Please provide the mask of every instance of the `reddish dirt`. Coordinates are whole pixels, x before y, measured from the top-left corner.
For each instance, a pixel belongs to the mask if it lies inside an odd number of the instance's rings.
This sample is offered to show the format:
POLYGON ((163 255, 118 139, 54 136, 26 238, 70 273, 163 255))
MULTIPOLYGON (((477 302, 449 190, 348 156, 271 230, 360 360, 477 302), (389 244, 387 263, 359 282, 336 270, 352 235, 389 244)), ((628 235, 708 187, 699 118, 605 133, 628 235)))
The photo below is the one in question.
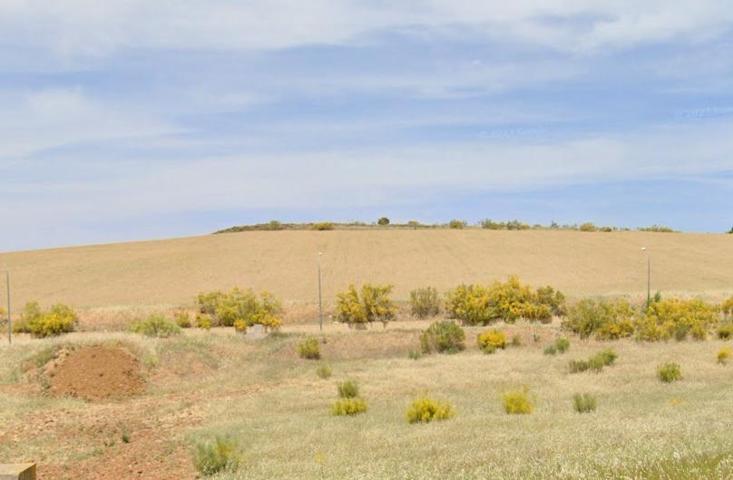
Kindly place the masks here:
POLYGON ((86 346, 69 352, 65 351, 60 352, 57 358, 46 366, 45 373, 49 380, 49 392, 55 396, 68 396, 80 398, 91 401, 121 398, 133 396, 143 392, 145 388, 145 381, 141 373, 141 367, 137 358, 122 347, 98 346, 86 346))

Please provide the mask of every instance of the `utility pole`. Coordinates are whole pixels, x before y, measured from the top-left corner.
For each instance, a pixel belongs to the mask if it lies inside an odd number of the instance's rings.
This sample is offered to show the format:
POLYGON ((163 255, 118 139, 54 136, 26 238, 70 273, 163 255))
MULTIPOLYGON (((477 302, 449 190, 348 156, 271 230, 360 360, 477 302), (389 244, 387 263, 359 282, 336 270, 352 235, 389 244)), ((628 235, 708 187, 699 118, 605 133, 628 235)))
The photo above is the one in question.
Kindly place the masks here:
POLYGON ((318 252, 318 263, 317 261, 318 269, 318 286, 319 308, 319 321, 320 331, 323 332, 323 317, 322 294, 322 283, 321 266, 321 262, 322 252, 318 252))
POLYGON ((8 332, 8 340, 9 344, 12 344, 12 331, 11 308, 11 299, 10 278, 10 274, 7 269, 5 272, 6 279, 7 301, 7 310, 8 332))

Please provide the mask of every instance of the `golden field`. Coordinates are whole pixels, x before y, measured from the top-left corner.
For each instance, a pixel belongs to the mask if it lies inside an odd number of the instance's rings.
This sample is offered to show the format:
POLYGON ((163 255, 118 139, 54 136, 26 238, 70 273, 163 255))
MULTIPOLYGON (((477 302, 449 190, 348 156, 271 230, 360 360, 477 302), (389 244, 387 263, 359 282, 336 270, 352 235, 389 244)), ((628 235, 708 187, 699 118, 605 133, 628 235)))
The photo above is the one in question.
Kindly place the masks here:
POLYGON ((394 298, 405 301, 411 289, 431 284, 443 291, 465 282, 489 282, 515 274, 531 285, 551 284, 573 298, 589 295, 629 295, 640 299, 646 292, 646 257, 641 247, 648 247, 652 257, 652 289, 668 295, 701 295, 718 301, 733 291, 733 235, 635 232, 593 233, 566 231, 412 230, 365 230, 245 232, 175 239, 7 253, 0 255, 0 265, 11 270, 13 277, 13 294, 16 307, 32 299, 45 304, 62 301, 80 309, 115 309, 191 305, 199 292, 237 286, 272 291, 288 305, 315 305, 317 298, 317 252, 322 252, 324 299, 327 304, 350 283, 381 282, 395 285, 394 298))

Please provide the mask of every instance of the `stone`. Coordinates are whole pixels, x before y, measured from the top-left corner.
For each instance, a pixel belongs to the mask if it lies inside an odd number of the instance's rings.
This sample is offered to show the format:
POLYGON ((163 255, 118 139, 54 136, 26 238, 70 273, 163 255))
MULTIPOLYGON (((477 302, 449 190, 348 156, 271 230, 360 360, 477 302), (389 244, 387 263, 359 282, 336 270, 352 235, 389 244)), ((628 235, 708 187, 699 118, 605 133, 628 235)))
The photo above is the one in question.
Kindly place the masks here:
POLYGON ((26 464, 0 464, 0 480, 36 480, 36 465, 32 463, 26 464))

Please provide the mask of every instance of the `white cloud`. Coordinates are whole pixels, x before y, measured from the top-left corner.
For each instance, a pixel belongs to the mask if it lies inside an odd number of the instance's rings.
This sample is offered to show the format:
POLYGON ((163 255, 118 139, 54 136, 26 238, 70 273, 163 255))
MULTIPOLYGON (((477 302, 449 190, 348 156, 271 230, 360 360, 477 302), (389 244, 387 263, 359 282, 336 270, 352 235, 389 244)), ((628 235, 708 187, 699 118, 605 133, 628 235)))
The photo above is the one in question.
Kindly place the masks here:
POLYGON ((527 0, 477 2, 472 0, 415 0, 407 2, 366 2, 354 0, 260 0, 244 2, 186 0, 182 1, 110 0, 66 0, 62 2, 49 2, 42 0, 4 0, 0 6, 0 37, 3 43, 46 48, 68 55, 103 55, 120 48, 271 49, 317 44, 343 44, 357 41, 365 35, 386 30, 405 30, 425 28, 460 33, 468 32, 511 41, 516 40, 571 51, 597 50, 607 47, 625 47, 680 37, 690 40, 704 39, 729 29, 733 16, 733 4, 714 0, 678 1, 560 0, 551 1, 527 0))

